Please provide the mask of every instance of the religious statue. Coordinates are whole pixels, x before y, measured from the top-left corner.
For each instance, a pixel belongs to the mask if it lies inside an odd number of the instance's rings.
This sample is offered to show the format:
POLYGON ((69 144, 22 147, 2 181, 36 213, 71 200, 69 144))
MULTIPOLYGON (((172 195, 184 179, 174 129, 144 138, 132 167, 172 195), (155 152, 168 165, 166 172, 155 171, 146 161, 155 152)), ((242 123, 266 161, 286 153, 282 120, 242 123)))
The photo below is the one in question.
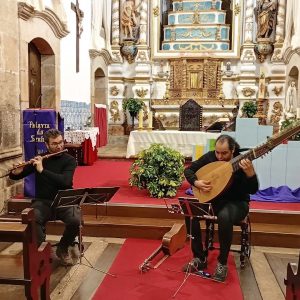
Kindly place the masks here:
POLYGON ((133 0, 126 0, 123 5, 123 7, 121 15, 121 23, 123 32, 125 37, 131 39, 136 39, 137 37, 135 31, 134 33, 134 28, 137 27, 138 22, 137 18, 138 14, 137 9, 139 5, 135 7, 135 1, 133 0))
POLYGON ((269 38, 272 34, 276 19, 276 3, 271 0, 258 0, 257 5, 256 11, 257 11, 258 24, 257 33, 257 38, 269 38))
POLYGON ((287 90, 285 102, 285 112, 290 113, 295 113, 297 109, 298 105, 297 100, 297 92, 296 88, 295 81, 292 81, 289 86, 287 90))

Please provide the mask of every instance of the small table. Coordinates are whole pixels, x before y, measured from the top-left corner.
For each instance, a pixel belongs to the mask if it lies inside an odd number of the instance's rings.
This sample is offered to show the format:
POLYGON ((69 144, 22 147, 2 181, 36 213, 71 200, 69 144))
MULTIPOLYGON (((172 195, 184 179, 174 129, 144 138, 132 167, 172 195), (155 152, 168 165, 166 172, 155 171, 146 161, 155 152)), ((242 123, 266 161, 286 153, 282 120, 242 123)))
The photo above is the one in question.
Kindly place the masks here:
POLYGON ((97 140, 99 133, 99 128, 97 127, 92 127, 84 130, 66 131, 64 133, 64 138, 67 143, 72 144, 79 144, 82 146, 83 158, 83 164, 88 165, 92 165, 97 159, 97 148, 96 146, 97 140))

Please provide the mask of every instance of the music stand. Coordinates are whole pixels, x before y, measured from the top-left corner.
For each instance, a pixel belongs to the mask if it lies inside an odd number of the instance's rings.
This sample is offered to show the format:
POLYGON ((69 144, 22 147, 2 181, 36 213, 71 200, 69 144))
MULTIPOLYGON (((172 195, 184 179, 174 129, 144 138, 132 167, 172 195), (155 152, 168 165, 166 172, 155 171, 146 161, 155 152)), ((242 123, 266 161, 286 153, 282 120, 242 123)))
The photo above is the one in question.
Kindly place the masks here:
POLYGON ((57 209, 69 207, 77 208, 79 209, 80 219, 79 234, 78 238, 79 242, 79 248, 80 254, 79 261, 79 265, 84 265, 89 267, 95 270, 108 275, 116 277, 116 275, 104 271, 99 269, 95 268, 85 256, 84 251, 82 244, 82 210, 81 208, 82 204, 95 203, 96 205, 102 203, 109 201, 119 188, 120 187, 96 187, 94 188, 83 188, 79 189, 59 190, 51 206, 52 208, 57 209), (82 263, 82 257, 87 261, 88 265, 82 263))
POLYGON ((107 215, 107 203, 114 195, 119 189, 121 187, 95 187, 93 188, 87 188, 87 196, 84 201, 85 204, 95 204, 96 210, 96 218, 98 218, 98 205, 101 204, 106 203, 105 210, 105 215, 107 215))
POLYGON ((193 233, 192 232, 192 222, 193 218, 197 218, 215 220, 216 218, 214 215, 211 203, 202 203, 196 198, 178 197, 179 204, 171 204, 170 206, 166 203, 167 208, 169 213, 173 213, 183 215, 186 217, 189 217, 190 227, 188 236, 190 240, 190 244, 191 258, 188 264, 187 270, 186 270, 184 279, 172 297, 174 298, 187 280, 191 273, 191 270, 193 266, 192 259, 193 259, 192 246, 193 233))

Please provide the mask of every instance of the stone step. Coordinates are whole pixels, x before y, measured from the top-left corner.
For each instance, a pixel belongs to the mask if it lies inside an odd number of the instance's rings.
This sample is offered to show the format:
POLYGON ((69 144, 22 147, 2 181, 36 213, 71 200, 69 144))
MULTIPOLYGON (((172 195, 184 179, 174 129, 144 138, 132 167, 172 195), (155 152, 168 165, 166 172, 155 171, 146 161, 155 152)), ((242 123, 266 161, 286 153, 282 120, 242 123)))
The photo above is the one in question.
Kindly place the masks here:
MULTIPOLYGON (((89 236, 102 237, 129 238, 160 239, 171 229, 174 223, 183 222, 183 220, 150 218, 140 218, 108 216, 97 216, 99 217, 89 216, 84 216, 84 222, 83 235, 89 236)), ((300 225, 265 224, 261 223, 251 223, 251 229, 250 242, 251 246, 279 247, 294 248, 300 248, 300 225)), ((47 226, 47 233, 61 235, 64 227, 62 223, 58 221, 59 222, 49 222, 47 226)), ((241 236, 240 235, 241 231, 239 226, 234 226, 233 244, 240 245, 241 236)), ((217 226, 216 225, 215 234, 215 242, 218 242, 217 226)), ((203 222, 202 227, 203 234, 205 226, 203 222)))
MULTIPOLYGON (((166 207, 161 205, 144 205, 130 204, 109 203, 105 204, 89 204, 81 206, 84 219, 84 223, 83 234, 89 236, 127 238, 125 237, 156 239, 161 239, 165 233, 169 231, 174 223, 184 222, 183 216, 175 214, 168 213, 166 207)), ((300 248, 300 220, 299 216, 300 212, 282 211, 250 210, 251 230, 251 245, 271 247, 281 247, 300 248)), ((22 199, 11 199, 8 204, 10 216, 18 215, 22 210, 30 205, 30 201, 22 199)), ((53 234, 61 234, 63 230, 63 224, 60 222, 49 222, 47 232, 53 234)), ((240 245, 240 226, 234 226, 234 237, 233 242, 240 245)))

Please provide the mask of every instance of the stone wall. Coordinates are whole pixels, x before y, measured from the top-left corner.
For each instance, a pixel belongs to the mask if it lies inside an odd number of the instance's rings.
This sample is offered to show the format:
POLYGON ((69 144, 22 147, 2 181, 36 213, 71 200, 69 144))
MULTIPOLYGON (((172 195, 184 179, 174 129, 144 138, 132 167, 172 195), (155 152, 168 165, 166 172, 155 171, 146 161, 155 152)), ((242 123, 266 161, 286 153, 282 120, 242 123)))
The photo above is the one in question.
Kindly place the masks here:
MULTIPOLYGON (((19 75, 19 59, 18 20, 17 5, 15 0, 9 0, 1 3, 0 16, 0 175, 3 175, 22 154, 20 131, 20 111, 19 96, 20 92, 19 75)), ((11 182, 7 177, 0 178, 0 210, 2 210, 4 203, 11 195, 16 193, 20 183, 11 182)))

